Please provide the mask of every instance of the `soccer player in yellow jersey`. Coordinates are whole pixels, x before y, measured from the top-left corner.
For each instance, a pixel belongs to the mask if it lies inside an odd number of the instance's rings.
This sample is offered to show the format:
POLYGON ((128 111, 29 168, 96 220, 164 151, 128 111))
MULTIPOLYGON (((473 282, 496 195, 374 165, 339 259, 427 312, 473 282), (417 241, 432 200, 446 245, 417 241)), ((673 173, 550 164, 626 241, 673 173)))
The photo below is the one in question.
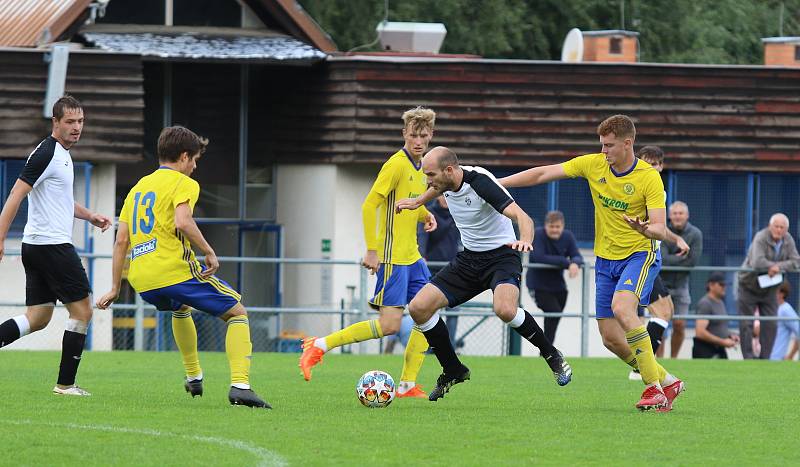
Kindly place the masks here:
POLYGON ((191 215, 200 191, 199 184, 190 177, 208 142, 184 127, 176 126, 162 129, 157 148, 160 168, 139 180, 127 195, 119 217, 119 226, 113 253, 113 288, 96 302, 99 309, 106 309, 118 298, 123 266, 130 248, 130 264, 128 279, 131 285, 144 299, 161 311, 171 311, 173 331, 186 371, 185 389, 194 397, 203 393, 203 375, 198 356, 196 330, 191 314, 191 307, 215 316, 228 323, 225 345, 231 373, 231 385, 228 396, 230 404, 271 409, 270 405, 264 401, 250 388, 249 375, 252 347, 247 313, 240 301, 241 297, 230 285, 215 276, 219 263, 214 251, 205 239, 191 215), (192 244, 205 254, 205 269, 195 257, 192 244))
POLYGON ((634 154, 635 126, 629 116, 615 115, 604 120, 597 129, 602 148, 600 153, 579 156, 561 164, 532 168, 499 180, 504 187, 531 186, 567 178, 585 178, 588 182, 595 210, 596 296, 596 313, 599 329, 606 347, 631 366, 639 369, 646 388, 636 407, 641 410, 670 411, 674 400, 684 389, 683 382, 669 373, 656 362, 648 332, 637 316, 637 307, 648 305, 653 282, 660 270, 661 260, 657 242, 670 239, 666 227, 664 189, 659 173, 645 162, 636 158, 634 154))
MULTIPOLYGON (((395 213, 394 205, 397 200, 417 197, 426 191, 427 185, 421 169, 421 160, 433 136, 435 116, 434 110, 418 107, 407 111, 402 115, 404 147, 393 155, 384 164, 362 206, 362 216, 367 250, 361 265, 378 275, 375 294, 369 304, 380 312, 379 319, 360 322, 322 338, 310 337, 305 339, 299 365, 306 380, 310 380, 312 367, 321 361, 324 353, 339 346, 395 334, 400 328, 404 308, 421 288, 429 281, 430 273, 419 252, 417 241, 417 223, 424 222, 426 231, 431 232, 436 228, 435 217, 424 208, 395 213)), ((397 397, 427 398, 426 393, 415 384, 428 346, 426 337, 414 327, 405 350, 403 370, 398 388, 397 397)))

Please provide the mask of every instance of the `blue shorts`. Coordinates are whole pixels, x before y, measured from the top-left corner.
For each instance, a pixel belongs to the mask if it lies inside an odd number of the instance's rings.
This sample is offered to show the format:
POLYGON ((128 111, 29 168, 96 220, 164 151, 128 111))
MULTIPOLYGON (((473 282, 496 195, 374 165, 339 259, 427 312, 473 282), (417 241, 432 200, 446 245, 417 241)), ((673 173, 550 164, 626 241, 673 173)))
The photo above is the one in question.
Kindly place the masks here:
POLYGON ((429 282, 430 272, 424 260, 421 259, 410 265, 398 265, 382 263, 377 272, 377 282, 374 296, 369 303, 375 309, 386 306, 397 307, 405 307, 422 287, 429 282))
POLYGON ((160 311, 176 311, 185 305, 217 317, 222 315, 240 302, 241 296, 228 284, 214 275, 207 279, 201 280, 193 278, 183 282, 166 287, 149 290, 140 294, 143 299, 154 306, 160 311))
POLYGON ((596 319, 614 318, 611 306, 614 294, 619 291, 628 291, 633 293, 638 297, 640 305, 645 306, 650 303, 650 296, 654 281, 658 275, 661 267, 661 257, 660 250, 653 252, 635 252, 627 258, 620 260, 610 260, 598 257, 595 264, 596 274, 595 284, 596 288, 596 319))

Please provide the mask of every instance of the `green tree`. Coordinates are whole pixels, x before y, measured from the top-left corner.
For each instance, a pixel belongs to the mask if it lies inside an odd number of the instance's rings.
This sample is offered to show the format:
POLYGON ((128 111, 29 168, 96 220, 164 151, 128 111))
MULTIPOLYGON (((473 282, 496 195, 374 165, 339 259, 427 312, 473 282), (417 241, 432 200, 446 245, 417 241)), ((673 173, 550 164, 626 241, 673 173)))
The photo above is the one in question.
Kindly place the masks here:
MULTIPOLYGON (((441 53, 477 54, 489 58, 556 59, 560 57, 562 40, 569 29, 577 27, 583 30, 614 29, 623 28, 640 32, 641 61, 683 63, 760 64, 763 59, 761 38, 779 35, 780 6, 784 5, 783 35, 800 35, 800 0, 484 0, 390 1, 388 17, 390 21, 443 22, 448 31, 441 53)), ((343 52, 376 39, 375 27, 384 17, 384 0, 299 0, 303 6, 333 38, 343 52)), ((378 43, 362 50, 378 51, 378 43)))

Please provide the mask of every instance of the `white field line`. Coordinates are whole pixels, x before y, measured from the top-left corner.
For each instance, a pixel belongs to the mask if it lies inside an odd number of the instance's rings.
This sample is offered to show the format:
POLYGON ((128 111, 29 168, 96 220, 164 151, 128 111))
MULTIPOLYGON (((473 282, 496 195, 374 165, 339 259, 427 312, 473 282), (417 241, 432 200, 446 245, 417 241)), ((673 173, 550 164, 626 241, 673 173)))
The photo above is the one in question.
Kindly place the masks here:
POLYGON ((255 446, 244 441, 198 435, 179 434, 150 429, 141 429, 103 425, 80 424, 70 423, 56 423, 40 422, 29 420, 0 420, 0 423, 15 425, 29 425, 47 426, 57 428, 63 428, 102 431, 117 433, 124 433, 137 434, 158 437, 166 437, 180 438, 191 441, 203 442, 231 448, 252 454, 258 458, 257 466, 261 467, 274 466, 288 466, 287 461, 276 453, 261 447, 255 446))

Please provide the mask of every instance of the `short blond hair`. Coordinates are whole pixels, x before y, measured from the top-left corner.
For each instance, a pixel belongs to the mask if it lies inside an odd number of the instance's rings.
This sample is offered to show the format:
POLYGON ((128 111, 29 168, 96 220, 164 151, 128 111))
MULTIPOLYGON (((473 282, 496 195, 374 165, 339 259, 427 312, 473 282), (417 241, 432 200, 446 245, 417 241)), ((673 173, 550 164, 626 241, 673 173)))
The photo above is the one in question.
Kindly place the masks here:
POLYGON ((436 114, 433 110, 420 106, 406 111, 402 114, 402 119, 404 123, 404 129, 409 129, 413 131, 418 131, 423 129, 427 129, 432 131, 434 127, 436 114))
POLYGON ((625 115, 614 115, 601 122, 597 129, 597 134, 600 136, 606 136, 612 133, 618 138, 624 139, 629 138, 633 140, 635 139, 636 132, 634 124, 631 118, 625 115))

